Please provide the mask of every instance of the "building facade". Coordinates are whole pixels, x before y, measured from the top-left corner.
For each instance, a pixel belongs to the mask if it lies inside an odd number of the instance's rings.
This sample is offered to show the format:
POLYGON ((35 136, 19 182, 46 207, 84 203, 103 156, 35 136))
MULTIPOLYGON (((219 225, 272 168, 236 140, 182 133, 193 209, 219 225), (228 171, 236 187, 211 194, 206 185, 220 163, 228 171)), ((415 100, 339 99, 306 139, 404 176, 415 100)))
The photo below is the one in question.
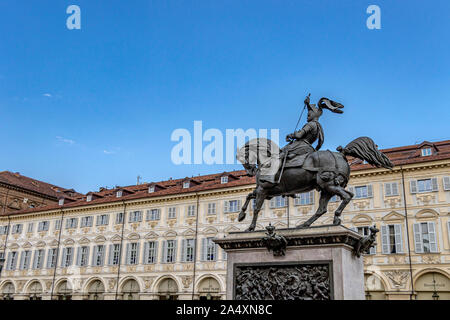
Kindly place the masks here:
MULTIPOLYGON (((240 206, 255 186, 254 180, 243 171, 230 172, 91 192, 78 200, 65 198, 57 204, 23 210, 0 217, 1 258, 6 259, 0 275, 0 298, 6 299, 224 299, 226 288, 226 253, 211 241, 214 237, 226 237, 229 232, 246 230, 252 217, 253 205, 249 206, 249 213, 243 222, 237 222, 240 206)), ((364 257, 366 294, 366 299, 450 299, 450 140, 383 150, 396 166, 393 170, 374 168, 355 159, 349 159, 353 170, 348 188, 356 195, 342 214, 343 225, 363 234, 367 234, 369 226, 376 225, 379 230, 376 247, 364 257)), ((314 191, 291 198, 276 197, 265 203, 259 219, 257 229, 262 229, 270 223, 278 228, 295 227, 309 218, 318 207, 318 194, 314 191)), ((328 213, 321 217, 315 224, 330 224, 340 199, 334 197, 328 207, 328 213)))

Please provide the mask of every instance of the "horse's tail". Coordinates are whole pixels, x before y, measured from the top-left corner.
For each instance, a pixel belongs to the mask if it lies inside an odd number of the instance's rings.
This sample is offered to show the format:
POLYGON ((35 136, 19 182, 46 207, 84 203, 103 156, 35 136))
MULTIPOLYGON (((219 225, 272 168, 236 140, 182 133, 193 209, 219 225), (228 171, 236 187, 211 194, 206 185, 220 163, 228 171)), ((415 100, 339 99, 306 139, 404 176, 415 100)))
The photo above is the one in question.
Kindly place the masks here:
POLYGON ((349 155, 359 159, 367 161, 368 163, 377 167, 383 167, 391 170, 394 166, 387 156, 378 150, 377 147, 372 139, 368 137, 359 137, 351 142, 343 149, 341 145, 336 150, 340 152, 345 156, 349 155))

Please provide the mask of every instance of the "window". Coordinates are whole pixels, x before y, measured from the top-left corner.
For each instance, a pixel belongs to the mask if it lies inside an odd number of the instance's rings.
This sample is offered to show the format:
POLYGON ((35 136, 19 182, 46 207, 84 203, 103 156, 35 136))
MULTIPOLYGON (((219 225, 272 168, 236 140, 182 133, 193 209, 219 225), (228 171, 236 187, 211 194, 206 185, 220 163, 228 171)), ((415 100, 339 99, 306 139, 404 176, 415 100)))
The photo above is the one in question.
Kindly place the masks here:
POLYGON ((32 233, 34 228, 34 223, 30 223, 28 224, 27 233, 32 233))
POLYGON ((57 253, 57 249, 55 248, 53 248, 48 250, 47 264, 47 268, 50 269, 55 267, 56 265, 57 253))
POLYGON ((145 252, 144 263, 147 264, 152 264, 157 262, 157 252, 158 242, 155 241, 145 242, 145 252))
POLYGON ((21 255, 21 259, 19 267, 20 270, 26 270, 28 269, 30 265, 31 255, 31 251, 23 251, 21 255))
POLYGON ((153 221, 160 220, 160 209, 150 209, 152 210, 147 210, 147 215, 146 220, 149 221, 153 221))
POLYGON ((176 207, 171 207, 169 208, 168 209, 168 218, 171 219, 175 219, 176 217, 176 207))
POLYGON ((71 247, 67 247, 69 248, 65 248, 64 247, 62 256, 61 265, 63 267, 68 267, 72 265, 73 259, 73 248, 71 247))
MULTIPOLYGON (((370 231, 368 226, 364 226, 362 227, 356 227, 355 230, 357 232, 361 235, 365 237, 370 235, 370 231)), ((375 246, 371 248, 370 249, 370 253, 368 254, 375 254, 376 252, 376 246, 375 246)))
POLYGON ((176 240, 167 240, 163 242, 164 249, 163 247, 163 262, 166 263, 174 263, 176 259, 176 240))
POLYGON ((330 198, 330 202, 338 202, 340 199, 341 198, 336 195, 335 195, 330 198))
POLYGON ((109 264, 112 265, 118 265, 120 260, 120 244, 111 244, 110 247, 109 260, 109 264))
POLYGON ((276 196, 270 200, 270 208, 281 208, 286 206, 287 204, 286 198, 285 198, 281 196, 276 196))
POLYGON ((92 262, 94 266, 103 266, 104 260, 104 245, 98 245, 94 247, 93 262, 92 262))
POLYGON ((127 244, 127 264, 132 265, 138 264, 139 243, 131 243, 127 244))
POLYGON ((354 198, 356 199, 367 198, 371 198, 373 195, 372 185, 365 185, 363 186, 349 187, 350 190, 353 194, 354 192, 354 198))
POLYGON ((312 192, 309 192, 297 194, 296 195, 294 199, 294 205, 310 205, 314 203, 314 191, 310 191, 312 192))
POLYGON ((149 193, 154 193, 155 191, 155 186, 150 186, 148 190, 149 193))
POLYGON ((410 181, 410 192, 412 193, 431 192, 438 191, 438 189, 437 178, 430 178, 426 179, 414 180, 410 181))
POLYGON ((221 179, 221 184, 225 184, 228 183, 228 176, 222 176, 221 179))
POLYGON ((224 212, 227 213, 234 212, 238 212, 240 209, 240 200, 226 200, 228 201, 224 201, 224 212))
POLYGON ((421 151, 422 156, 431 156, 432 154, 432 149, 430 148, 422 148, 421 151))
POLYGON ((40 223, 39 221, 38 228, 38 232, 47 231, 48 231, 49 227, 49 221, 41 221, 40 223))
POLYGON ((0 226, 0 235, 6 235, 8 232, 8 225, 3 225, 5 226, 0 226))
POLYGON ((17 225, 13 225, 12 230, 12 234, 20 234, 22 231, 22 224, 15 224, 17 225))
POLYGON ((101 226, 108 225, 109 217, 109 215, 107 214, 102 214, 104 215, 97 216, 96 226, 97 224, 97 226, 101 226))
POLYGON ((58 202, 59 206, 63 206, 64 204, 64 198, 61 198, 61 200, 60 198, 58 202))
POLYGON ((385 225, 381 227, 382 247, 382 253, 385 254, 403 253, 403 246, 402 229, 401 224, 396 224, 392 225, 385 225))
POLYGON ((118 224, 122 224, 124 220, 124 213, 122 212, 118 213, 116 215, 116 222, 114 223, 118 224))
POLYGON ((85 216, 87 217, 82 217, 81 220, 81 228, 87 227, 91 227, 92 225, 93 217, 91 216, 85 216))
POLYGON ((445 191, 449 191, 450 189, 450 177, 448 176, 444 177, 443 178, 443 186, 445 191))
POLYGON ((185 188, 185 189, 190 187, 190 182, 188 181, 184 182, 183 183, 183 188, 185 188))
POLYGON ((398 190, 398 183, 394 182, 389 182, 391 183, 385 183, 384 186, 385 192, 385 196, 395 196, 399 195, 398 190))
POLYGON ((55 220, 54 229, 56 230, 60 230, 61 228, 61 220, 55 220))
POLYGON ((93 197, 92 198, 92 194, 88 194, 90 195, 87 195, 86 201, 89 202, 91 202, 93 197))
POLYGON ((43 267, 44 257, 44 250, 42 249, 38 250, 35 250, 33 264, 33 269, 40 269, 43 267))
POLYGON ((18 252, 14 251, 13 252, 9 252, 8 255, 6 266, 6 269, 9 270, 15 270, 16 268, 17 262, 18 252))
POLYGON ((415 253, 427 253, 434 252, 432 253, 438 252, 436 237, 435 224, 434 222, 424 222, 420 223, 415 223, 413 226, 415 245, 415 253))
POLYGON ((66 229, 70 229, 77 228, 78 220, 77 218, 68 218, 66 221, 66 229))
POLYGON ((216 213, 216 203, 208 203, 208 207, 207 212, 208 215, 215 215, 216 213))
POLYGON ((77 265, 83 267, 88 265, 89 253, 89 247, 87 246, 83 246, 78 248, 77 261, 77 265))
POLYGON ((142 211, 133 211, 135 212, 130 212, 129 221, 130 222, 141 222, 142 220, 142 211))
POLYGON ((206 238, 202 239, 202 260, 205 261, 216 261, 217 245, 213 242, 213 238, 206 238))
POLYGON ((196 206, 194 205, 189 205, 187 208, 187 216, 191 217, 195 216, 195 210, 196 206))
POLYGON ((116 197, 118 198, 122 197, 123 193, 123 192, 124 191, 120 190, 116 192, 116 197))
POLYGON ((185 262, 192 262, 194 261, 195 241, 194 239, 183 239, 182 242, 182 261, 185 262))

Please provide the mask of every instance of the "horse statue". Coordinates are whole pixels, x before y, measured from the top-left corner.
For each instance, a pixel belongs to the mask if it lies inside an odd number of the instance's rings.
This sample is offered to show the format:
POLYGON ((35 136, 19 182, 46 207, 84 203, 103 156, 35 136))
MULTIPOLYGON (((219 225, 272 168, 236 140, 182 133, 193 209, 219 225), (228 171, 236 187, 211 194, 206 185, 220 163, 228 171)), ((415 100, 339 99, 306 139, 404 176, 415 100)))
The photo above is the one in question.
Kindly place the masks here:
MULTIPOLYGON (((336 152, 315 150, 311 148, 306 154, 295 154, 293 161, 297 165, 289 166, 285 165, 287 154, 283 155, 284 151, 279 149, 276 143, 270 140, 262 138, 252 139, 237 151, 237 159, 243 166, 249 176, 256 176, 256 189, 248 195, 237 220, 242 221, 245 217, 250 200, 255 199, 253 219, 247 231, 254 231, 260 210, 265 200, 278 196, 286 196, 295 197, 296 194, 316 190, 320 192, 319 207, 313 216, 296 228, 307 228, 320 217, 327 212, 327 204, 335 194, 341 199, 341 203, 334 213, 333 225, 341 225, 340 217, 344 209, 354 196, 352 192, 345 189, 348 183, 350 175, 350 166, 347 160, 348 155, 365 161, 374 166, 392 169, 394 164, 379 150, 373 140, 368 137, 359 137, 351 142, 344 148, 339 145, 336 152), (302 157, 301 163, 295 160, 302 157)), ((327 105, 334 101, 326 100, 327 105)), ((311 113, 314 117, 314 112, 313 106, 311 113)), ((305 102, 309 104, 309 96, 305 102)), ((318 117, 310 121, 317 121, 318 117)), ((341 104, 335 104, 342 108, 341 104)), ((302 132, 298 137, 302 138, 302 132)), ((293 136, 289 135, 287 139, 293 136)))

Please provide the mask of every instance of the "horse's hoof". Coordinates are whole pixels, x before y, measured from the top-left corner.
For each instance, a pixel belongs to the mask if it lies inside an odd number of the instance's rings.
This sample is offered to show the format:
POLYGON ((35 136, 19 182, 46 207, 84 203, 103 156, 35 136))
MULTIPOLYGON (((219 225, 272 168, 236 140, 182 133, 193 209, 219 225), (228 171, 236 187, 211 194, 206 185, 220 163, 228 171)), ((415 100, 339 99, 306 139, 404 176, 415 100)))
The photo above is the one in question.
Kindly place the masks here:
POLYGON ((253 226, 249 226, 246 230, 246 232, 251 232, 255 230, 255 227, 253 226))
POLYGON ((333 225, 340 225, 341 223, 341 219, 339 218, 334 218, 333 223, 333 225))
POLYGON ((303 224, 300 225, 295 228, 300 229, 306 229, 310 226, 309 225, 303 224))
POLYGON ((241 211, 238 217, 238 221, 240 222, 244 220, 246 216, 246 213, 242 211, 241 211))

